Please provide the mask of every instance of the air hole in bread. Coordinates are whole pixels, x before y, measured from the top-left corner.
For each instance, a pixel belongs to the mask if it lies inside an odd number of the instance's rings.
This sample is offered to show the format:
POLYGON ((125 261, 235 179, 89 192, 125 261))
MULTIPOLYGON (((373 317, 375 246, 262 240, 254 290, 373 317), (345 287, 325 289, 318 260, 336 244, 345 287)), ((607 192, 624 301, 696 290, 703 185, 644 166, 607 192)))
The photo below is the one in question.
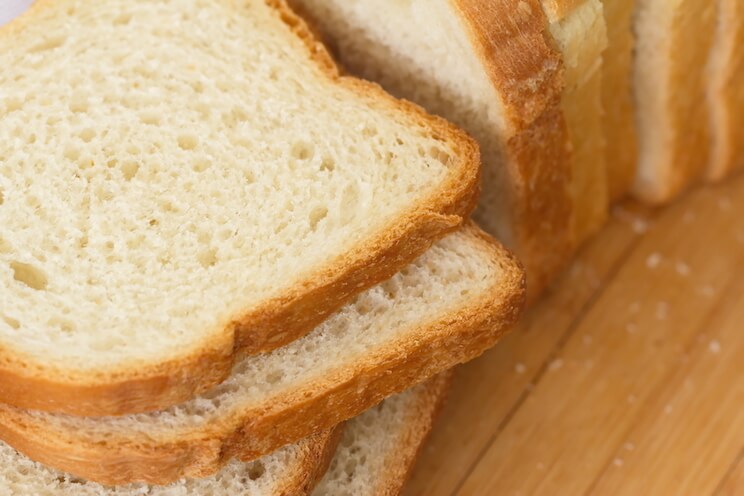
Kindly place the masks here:
POLYGON ((194 150, 198 145, 198 139, 196 136, 189 134, 183 134, 178 136, 177 141, 178 141, 178 145, 182 150, 189 151, 194 150))
POLYGON ((348 477, 353 477, 357 467, 357 462, 355 459, 351 459, 349 460, 348 460, 344 467, 344 470, 348 477))
POLYGON ((314 146, 310 143, 301 141, 295 143, 292 148, 292 156, 296 159, 305 161, 313 158, 314 154, 314 146))
POLYGON ((12 328, 18 330, 20 327, 20 322, 17 320, 6 315, 2 314, 0 314, 0 318, 8 325, 12 328))
POLYGON ((76 113, 85 113, 89 110, 87 99, 86 97, 79 95, 75 95, 77 96, 73 96, 69 104, 69 108, 71 112, 76 113))
POLYGON ((207 268, 214 266, 218 262, 217 251, 213 248, 209 248, 211 249, 204 250, 199 254, 198 259, 199 262, 202 267, 207 268))
POLYGON ((195 159, 192 168, 195 172, 200 173, 204 172, 205 171, 209 168, 211 164, 210 163, 207 159, 201 158, 195 159))
POLYGON ((315 231, 319 223, 324 219, 325 219, 328 213, 328 209, 323 206, 320 206, 313 208, 309 215, 309 223, 312 230, 315 231))
MULTIPOLYGON (((2 189, 0 189, 0 205, 3 205, 5 198, 4 199, 4 194, 2 189)), ((1 246, 1 242, 0 244, 1 246)))
POLYGON ((85 143, 89 143, 96 136, 96 132, 91 128, 87 128, 82 130, 79 134, 80 139, 85 143))
POLYGON ((282 380, 284 376, 284 372, 281 370, 276 370, 271 372, 266 375, 266 380, 269 384, 273 385, 278 383, 282 380))
POLYGON ((151 125, 156 125, 156 126, 161 124, 161 118, 159 114, 155 111, 144 111, 139 114, 140 121, 144 124, 151 125))
POLYGON ((73 333, 74 327, 70 321, 57 318, 53 318, 47 322, 50 327, 58 329, 61 333, 68 334, 73 333))
POLYGON ((139 165, 136 161, 130 160, 122 162, 120 170, 125 180, 130 181, 134 178, 139 170, 139 165))
POLYGON ((8 113, 16 111, 21 109, 23 104, 22 100, 18 98, 10 97, 5 100, 5 106, 8 113))
POLYGON ((248 477, 253 481, 257 480, 264 475, 266 471, 265 467, 263 463, 259 461, 253 461, 248 468, 248 477))
POLYGON ((72 162, 76 162, 79 159, 80 155, 80 150, 76 147, 71 145, 67 145, 69 146, 65 148, 64 154, 64 158, 72 162))
POLYGON ((32 46, 29 50, 30 53, 35 53, 52 50, 61 47, 65 42, 67 38, 64 36, 54 36, 47 39, 43 40, 36 44, 32 46))
POLYGON ((321 162, 320 170, 323 171, 331 172, 335 170, 336 164, 335 160, 331 157, 324 157, 321 162))
POLYGON ((46 276, 42 270, 32 265, 16 261, 12 261, 10 265, 15 280, 27 286, 32 289, 42 291, 46 289, 48 281, 46 276))
POLYGON ((131 21, 132 17, 131 13, 124 12, 119 15, 113 19, 112 24, 115 26, 121 26, 128 25, 131 21))

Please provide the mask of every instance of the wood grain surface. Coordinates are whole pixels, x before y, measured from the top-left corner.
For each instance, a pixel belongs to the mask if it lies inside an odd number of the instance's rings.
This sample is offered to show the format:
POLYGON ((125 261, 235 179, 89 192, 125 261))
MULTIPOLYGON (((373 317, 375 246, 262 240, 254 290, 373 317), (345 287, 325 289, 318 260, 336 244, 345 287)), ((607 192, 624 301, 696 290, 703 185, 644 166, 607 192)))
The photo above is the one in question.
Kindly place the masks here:
POLYGON ((696 190, 666 210, 649 210, 629 203, 616 208, 611 222, 581 253, 543 301, 529 312, 519 329, 478 360, 460 368, 450 400, 405 492, 409 495, 727 495, 744 495, 744 177, 738 177, 724 185, 696 190))

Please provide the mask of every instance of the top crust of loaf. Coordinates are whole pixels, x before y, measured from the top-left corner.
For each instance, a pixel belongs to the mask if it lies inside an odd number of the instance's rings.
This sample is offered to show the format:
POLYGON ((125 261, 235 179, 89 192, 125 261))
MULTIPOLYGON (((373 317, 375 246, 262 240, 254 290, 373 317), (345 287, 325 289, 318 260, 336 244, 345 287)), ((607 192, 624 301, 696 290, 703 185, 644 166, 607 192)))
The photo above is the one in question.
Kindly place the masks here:
MULTIPOLYGON (((100 371, 66 369, 30 360, 7 343, 0 346, 0 394, 5 402, 24 408, 89 416, 116 415, 161 409, 187 400, 227 378, 236 356, 262 352, 281 346, 305 334, 360 291, 392 276, 397 270, 427 249, 433 241, 456 228, 474 208, 478 191, 479 151, 474 142, 446 121, 429 115, 413 104, 393 99, 376 85, 352 78, 342 77, 323 46, 314 39, 304 22, 292 13, 282 0, 266 0, 285 24, 304 41, 311 59, 323 69, 330 81, 353 91, 371 107, 393 113, 430 132, 453 150, 456 158, 440 188, 396 221, 367 238, 353 250, 314 272, 281 295, 273 297, 205 334, 205 340, 191 347, 184 347, 172 356, 153 363, 117 364, 100 371)), ((0 38, 10 40, 25 29, 31 29, 34 19, 46 9, 60 4, 51 0, 39 0, 29 12, 0 31, 0 38)), ((247 0, 220 0, 230 8, 239 8, 247 0)), ((72 6, 76 0, 63 0, 72 6)))

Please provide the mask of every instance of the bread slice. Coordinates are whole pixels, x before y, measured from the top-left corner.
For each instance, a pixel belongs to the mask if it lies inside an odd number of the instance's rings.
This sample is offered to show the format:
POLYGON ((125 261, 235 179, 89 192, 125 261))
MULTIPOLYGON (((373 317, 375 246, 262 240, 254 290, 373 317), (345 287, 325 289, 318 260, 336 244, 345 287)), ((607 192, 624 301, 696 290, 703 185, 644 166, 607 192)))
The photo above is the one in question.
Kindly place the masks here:
POLYGON ((202 477, 214 474, 230 458, 253 459, 355 416, 390 395, 406 389, 477 355, 491 346, 515 323, 524 301, 523 273, 511 255, 473 225, 444 239, 393 278, 364 293, 303 338, 273 352, 244 359, 236 365, 230 378, 202 396, 160 412, 115 417, 91 418, 36 412, 0 405, 0 438, 38 461, 89 480, 109 484, 121 484, 137 481, 165 484, 183 477, 202 477))
POLYGON ((153 410, 184 401, 227 378, 236 355, 267 351, 301 337, 360 291, 388 278, 458 224, 475 206, 479 163, 477 145, 454 127, 408 103, 393 99, 373 84, 339 75, 326 52, 281 0, 175 0, 156 4, 143 0, 107 0, 91 2, 39 0, 31 10, 0 30, 0 89, 0 341, 0 398, 21 407, 96 416, 153 410))
POLYGON ((573 151, 573 193, 575 208, 574 228, 578 244, 583 242, 602 227, 607 219, 609 208, 609 194, 605 156, 605 139, 603 130, 601 90, 602 86, 602 54, 607 45, 607 35, 601 0, 542 0, 543 8, 548 19, 551 33, 562 54, 565 67, 565 78, 562 99, 562 108, 568 125, 573 151))
POLYGON ((629 192, 635 178, 638 153, 632 83, 634 42, 633 31, 633 14, 636 0, 603 0, 604 13, 607 29, 608 44, 603 56, 602 83, 603 127, 605 138, 605 157, 610 200, 618 200, 629 192))
POLYGON ((387 399, 378 406, 347 422, 340 444, 326 474, 313 492, 313 496, 376 496, 400 494, 419 452, 432 428, 435 418, 443 404, 451 381, 452 372, 447 372, 406 392, 387 399))
POLYGON ((637 0, 635 20, 636 50, 634 79, 639 139, 639 163, 633 193, 643 201, 656 204, 668 201, 703 177, 710 159, 711 145, 710 111, 708 105, 708 60, 713 41, 716 21, 716 2, 708 0, 637 0))
POLYGON ((460 125, 480 142, 483 159, 483 191, 475 217, 480 225, 516 252, 525 265, 528 276, 528 291, 534 298, 570 257, 573 248, 570 145, 561 107, 562 86, 561 57, 555 48, 538 0, 415 0, 404 2, 393 0, 290 0, 324 37, 345 67, 353 73, 378 82, 394 94, 412 100, 460 125))
POLYGON ((739 0, 717 0, 717 28, 710 63, 709 98, 712 121, 712 137, 713 141, 711 159, 707 172, 708 178, 714 181, 720 180, 733 171, 744 167, 744 92, 741 88, 744 83, 744 11, 744 4, 739 0))
POLYGON ((430 429, 435 415, 444 399, 450 376, 446 373, 422 385, 388 399, 376 407, 351 420, 344 426, 313 435, 294 445, 289 445, 252 462, 231 461, 216 475, 203 479, 184 479, 167 486, 150 486, 143 484, 132 484, 127 486, 105 487, 46 467, 27 458, 6 444, 0 442, 0 494, 7 496, 66 496, 201 496, 207 494, 214 496, 234 496, 239 494, 249 496, 304 495, 326 496, 394 494, 398 492, 424 438, 430 429), (342 444, 335 450, 342 430, 342 444))

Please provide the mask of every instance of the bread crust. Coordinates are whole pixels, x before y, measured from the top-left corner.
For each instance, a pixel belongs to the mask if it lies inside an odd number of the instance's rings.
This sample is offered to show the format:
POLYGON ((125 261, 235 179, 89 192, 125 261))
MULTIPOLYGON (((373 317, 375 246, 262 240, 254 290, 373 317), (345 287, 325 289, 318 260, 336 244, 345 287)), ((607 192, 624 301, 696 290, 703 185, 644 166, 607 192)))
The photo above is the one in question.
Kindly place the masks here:
MULTIPOLYGON (((506 121, 512 132, 506 141, 504 153, 511 189, 508 209, 511 213, 510 223, 514 237, 511 244, 525 264, 528 277, 528 298, 532 302, 565 265, 573 253, 576 244, 571 227, 574 205, 570 188, 572 180, 570 140, 561 104, 564 87, 562 56, 555 47, 548 26, 548 21, 538 0, 508 0, 496 2, 489 0, 451 0, 468 29, 471 40, 492 83, 502 98, 506 121)), ((480 221, 493 232, 487 218, 480 221)))
POLYGON ((406 430, 401 441, 385 460, 386 470, 384 476, 377 480, 377 485, 370 494, 385 496, 395 496, 400 494, 414 467, 419 454, 431 432, 435 422, 445 403, 455 371, 450 370, 425 383, 425 390, 417 398, 417 404, 411 411, 411 417, 406 424, 406 430))
POLYGON ((278 394, 259 405, 244 408, 205 427, 160 436, 140 435, 134 432, 110 432, 103 438, 92 439, 79 432, 71 432, 46 422, 43 416, 0 404, 0 438, 37 461, 84 478, 110 485, 139 481, 157 484, 166 484, 182 477, 205 477, 215 473, 230 458, 251 460, 355 416, 391 395, 402 391, 458 364, 474 358, 496 343, 515 323, 524 305, 524 274, 515 258, 496 242, 473 225, 465 227, 473 242, 500 272, 488 289, 470 299, 461 308, 433 321, 422 323, 403 337, 365 358, 296 389, 278 394))
MULTIPOLYGON (((284 293, 238 315, 218 328, 206 333, 203 341, 191 349, 180 350, 169 359, 156 363, 125 364, 94 374, 87 371, 58 369, 23 356, 9 346, 0 346, 0 396, 6 403, 23 408, 85 416, 121 415, 162 409, 186 401, 224 380, 238 357, 274 349, 303 336, 360 292, 387 279, 430 247, 433 242, 457 228, 474 209, 479 191, 479 150, 474 141, 445 120, 427 114, 417 105, 390 97, 378 85, 341 75, 324 46, 315 39, 303 21, 292 12, 283 0, 265 0, 296 36, 303 41, 311 58, 322 68, 332 84, 339 84, 351 89, 370 105, 410 119, 411 123, 431 129, 434 136, 449 143, 461 158, 440 188, 394 222, 373 235, 365 242, 299 282, 284 293)), ((0 38, 10 38, 29 24, 40 11, 58 3, 53 0, 38 0, 29 11, 0 31, 0 38)), ((229 7, 236 8, 246 0, 220 0, 229 7)))

